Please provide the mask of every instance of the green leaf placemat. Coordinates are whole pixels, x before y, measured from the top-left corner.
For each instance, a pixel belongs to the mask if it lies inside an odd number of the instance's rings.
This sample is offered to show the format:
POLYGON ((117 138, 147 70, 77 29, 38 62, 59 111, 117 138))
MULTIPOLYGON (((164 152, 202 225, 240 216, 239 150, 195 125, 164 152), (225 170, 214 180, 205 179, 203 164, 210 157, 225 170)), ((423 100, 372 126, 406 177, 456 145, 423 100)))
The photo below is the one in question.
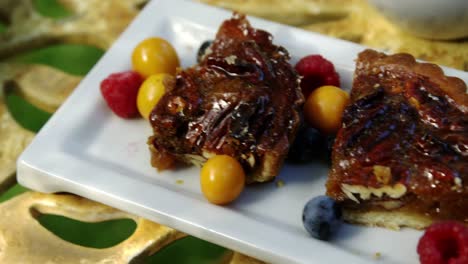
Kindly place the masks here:
POLYGON ((6 102, 8 109, 15 120, 23 127, 29 130, 37 133, 40 129, 47 121, 50 117, 52 115, 36 107, 17 95, 13 94, 6 95, 6 102))
POLYGON ((103 50, 93 46, 73 44, 58 44, 23 53, 12 58, 13 61, 27 63, 44 64, 74 75, 86 75, 88 72, 100 58, 104 54, 103 50))
POLYGON ((8 200, 22 193, 29 191, 28 189, 18 184, 15 184, 14 186, 10 188, 6 191, 0 194, 0 203, 8 200))
POLYGON ((6 31, 6 25, 0 22, 0 34, 6 31))
POLYGON ((116 245, 123 241, 132 235, 136 228, 136 223, 131 219, 119 219, 93 223, 84 222, 58 215, 44 214, 38 217, 39 223, 53 233, 64 240, 82 246, 101 249, 111 247, 116 245))
POLYGON ((69 16, 72 15, 72 12, 68 10, 56 0, 34 0, 33 5, 37 12, 43 16, 44 16, 56 19, 64 18, 69 16))

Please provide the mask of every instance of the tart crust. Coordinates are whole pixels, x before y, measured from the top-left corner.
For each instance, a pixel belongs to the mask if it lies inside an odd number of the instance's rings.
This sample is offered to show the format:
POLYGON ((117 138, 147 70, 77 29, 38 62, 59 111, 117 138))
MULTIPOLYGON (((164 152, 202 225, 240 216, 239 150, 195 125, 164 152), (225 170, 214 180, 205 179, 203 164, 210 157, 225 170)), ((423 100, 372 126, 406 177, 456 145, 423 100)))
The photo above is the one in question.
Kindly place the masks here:
MULTIPOLYGON (((376 67, 378 72, 387 71, 393 72, 395 74, 401 73, 404 74, 413 74, 423 76, 429 79, 437 84, 439 88, 443 90, 447 95, 455 101, 458 108, 465 113, 468 113, 468 92, 467 87, 463 80, 456 77, 446 76, 440 66, 430 63, 418 63, 412 55, 405 53, 399 53, 390 56, 374 50, 368 49, 359 54, 357 61, 355 75, 371 74, 376 71, 376 67)), ((357 94, 359 87, 353 87, 352 94, 357 94)))

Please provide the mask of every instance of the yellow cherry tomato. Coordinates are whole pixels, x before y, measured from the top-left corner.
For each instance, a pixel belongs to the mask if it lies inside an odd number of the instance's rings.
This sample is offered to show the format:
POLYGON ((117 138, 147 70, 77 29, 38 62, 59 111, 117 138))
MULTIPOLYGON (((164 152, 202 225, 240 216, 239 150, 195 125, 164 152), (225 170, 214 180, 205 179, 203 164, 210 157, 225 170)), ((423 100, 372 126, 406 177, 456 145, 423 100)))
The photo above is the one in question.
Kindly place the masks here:
POLYGON ((178 66, 180 65, 178 57, 175 50, 169 42, 161 38, 148 38, 137 45, 133 51, 132 56, 132 61, 133 69, 146 78, 153 74, 162 73, 166 73, 174 75, 178 66))
POLYGON ((175 80, 170 74, 160 73, 162 74, 158 74, 152 75, 143 82, 138 92, 137 99, 137 107, 140 113, 144 118, 148 119, 151 112, 165 92, 167 87, 175 80))
POLYGON ((212 203, 221 205, 229 203, 236 199, 239 196, 243 189, 245 184, 245 174, 243 168, 237 160, 227 155, 216 155, 208 160, 204 165, 201 170, 200 182, 202 191, 207 200, 212 203))
POLYGON ((345 108, 349 101, 349 94, 345 91, 335 86, 323 86, 316 89, 310 94, 305 103, 304 108, 304 115, 306 120, 309 124, 325 134, 333 134, 337 132, 341 126, 342 116, 345 108))

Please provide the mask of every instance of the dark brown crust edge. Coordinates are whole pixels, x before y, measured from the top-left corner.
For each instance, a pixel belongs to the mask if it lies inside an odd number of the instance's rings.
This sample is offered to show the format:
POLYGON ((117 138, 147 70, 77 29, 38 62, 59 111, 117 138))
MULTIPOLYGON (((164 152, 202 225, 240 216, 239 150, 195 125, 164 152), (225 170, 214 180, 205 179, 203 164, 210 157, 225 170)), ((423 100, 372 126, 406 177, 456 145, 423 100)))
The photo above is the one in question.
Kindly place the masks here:
POLYGON ((376 67, 380 70, 388 70, 390 73, 395 71, 400 72, 413 73, 427 78, 434 82, 452 99, 456 102, 458 108, 464 113, 468 113, 468 101, 467 86, 464 81, 456 77, 446 76, 440 66, 430 63, 417 62, 412 55, 405 53, 401 53, 389 55, 370 49, 366 49, 358 55, 356 70, 356 75, 364 74, 376 67))

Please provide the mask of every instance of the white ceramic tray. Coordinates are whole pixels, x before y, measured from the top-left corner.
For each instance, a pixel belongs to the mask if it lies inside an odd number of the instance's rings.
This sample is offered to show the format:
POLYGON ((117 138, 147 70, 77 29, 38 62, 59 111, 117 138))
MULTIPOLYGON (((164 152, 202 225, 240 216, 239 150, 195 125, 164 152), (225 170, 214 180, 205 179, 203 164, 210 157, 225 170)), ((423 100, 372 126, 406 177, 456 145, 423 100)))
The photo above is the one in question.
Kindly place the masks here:
MULTIPOLYGON (((231 16, 230 12, 187 1, 152 0, 103 57, 36 137, 18 161, 18 180, 24 186, 43 192, 70 192, 140 215, 184 232, 270 262, 281 263, 360 263, 375 262, 374 256, 377 252, 381 254, 380 263, 418 263, 416 245, 421 232, 407 229, 397 232, 384 229, 345 225, 333 241, 323 242, 311 238, 303 228, 301 218, 303 206, 310 198, 325 193, 324 184, 327 172, 326 164, 317 163, 301 166, 285 165, 279 177, 286 184, 278 189, 274 183, 247 186, 240 199, 230 206, 222 207, 210 204, 202 196, 199 186, 199 169, 194 167, 159 173, 150 165, 146 141, 152 130, 145 120, 125 120, 117 117, 108 109, 100 94, 98 83, 111 73, 130 69, 130 57, 133 47, 147 36, 159 36, 168 40, 175 46, 184 66, 194 65, 197 49, 203 41, 214 38, 214 34, 221 22, 231 16), (183 180, 184 184, 177 184, 176 180, 183 180)), ((356 54, 365 47, 339 40, 250 17, 253 26, 267 30, 274 35, 274 42, 284 46, 291 52, 293 64, 302 56, 315 53, 321 54, 333 62, 340 74, 343 86, 349 90, 356 54)), ((460 71, 446 69, 448 73, 468 80, 468 74, 460 71)))

